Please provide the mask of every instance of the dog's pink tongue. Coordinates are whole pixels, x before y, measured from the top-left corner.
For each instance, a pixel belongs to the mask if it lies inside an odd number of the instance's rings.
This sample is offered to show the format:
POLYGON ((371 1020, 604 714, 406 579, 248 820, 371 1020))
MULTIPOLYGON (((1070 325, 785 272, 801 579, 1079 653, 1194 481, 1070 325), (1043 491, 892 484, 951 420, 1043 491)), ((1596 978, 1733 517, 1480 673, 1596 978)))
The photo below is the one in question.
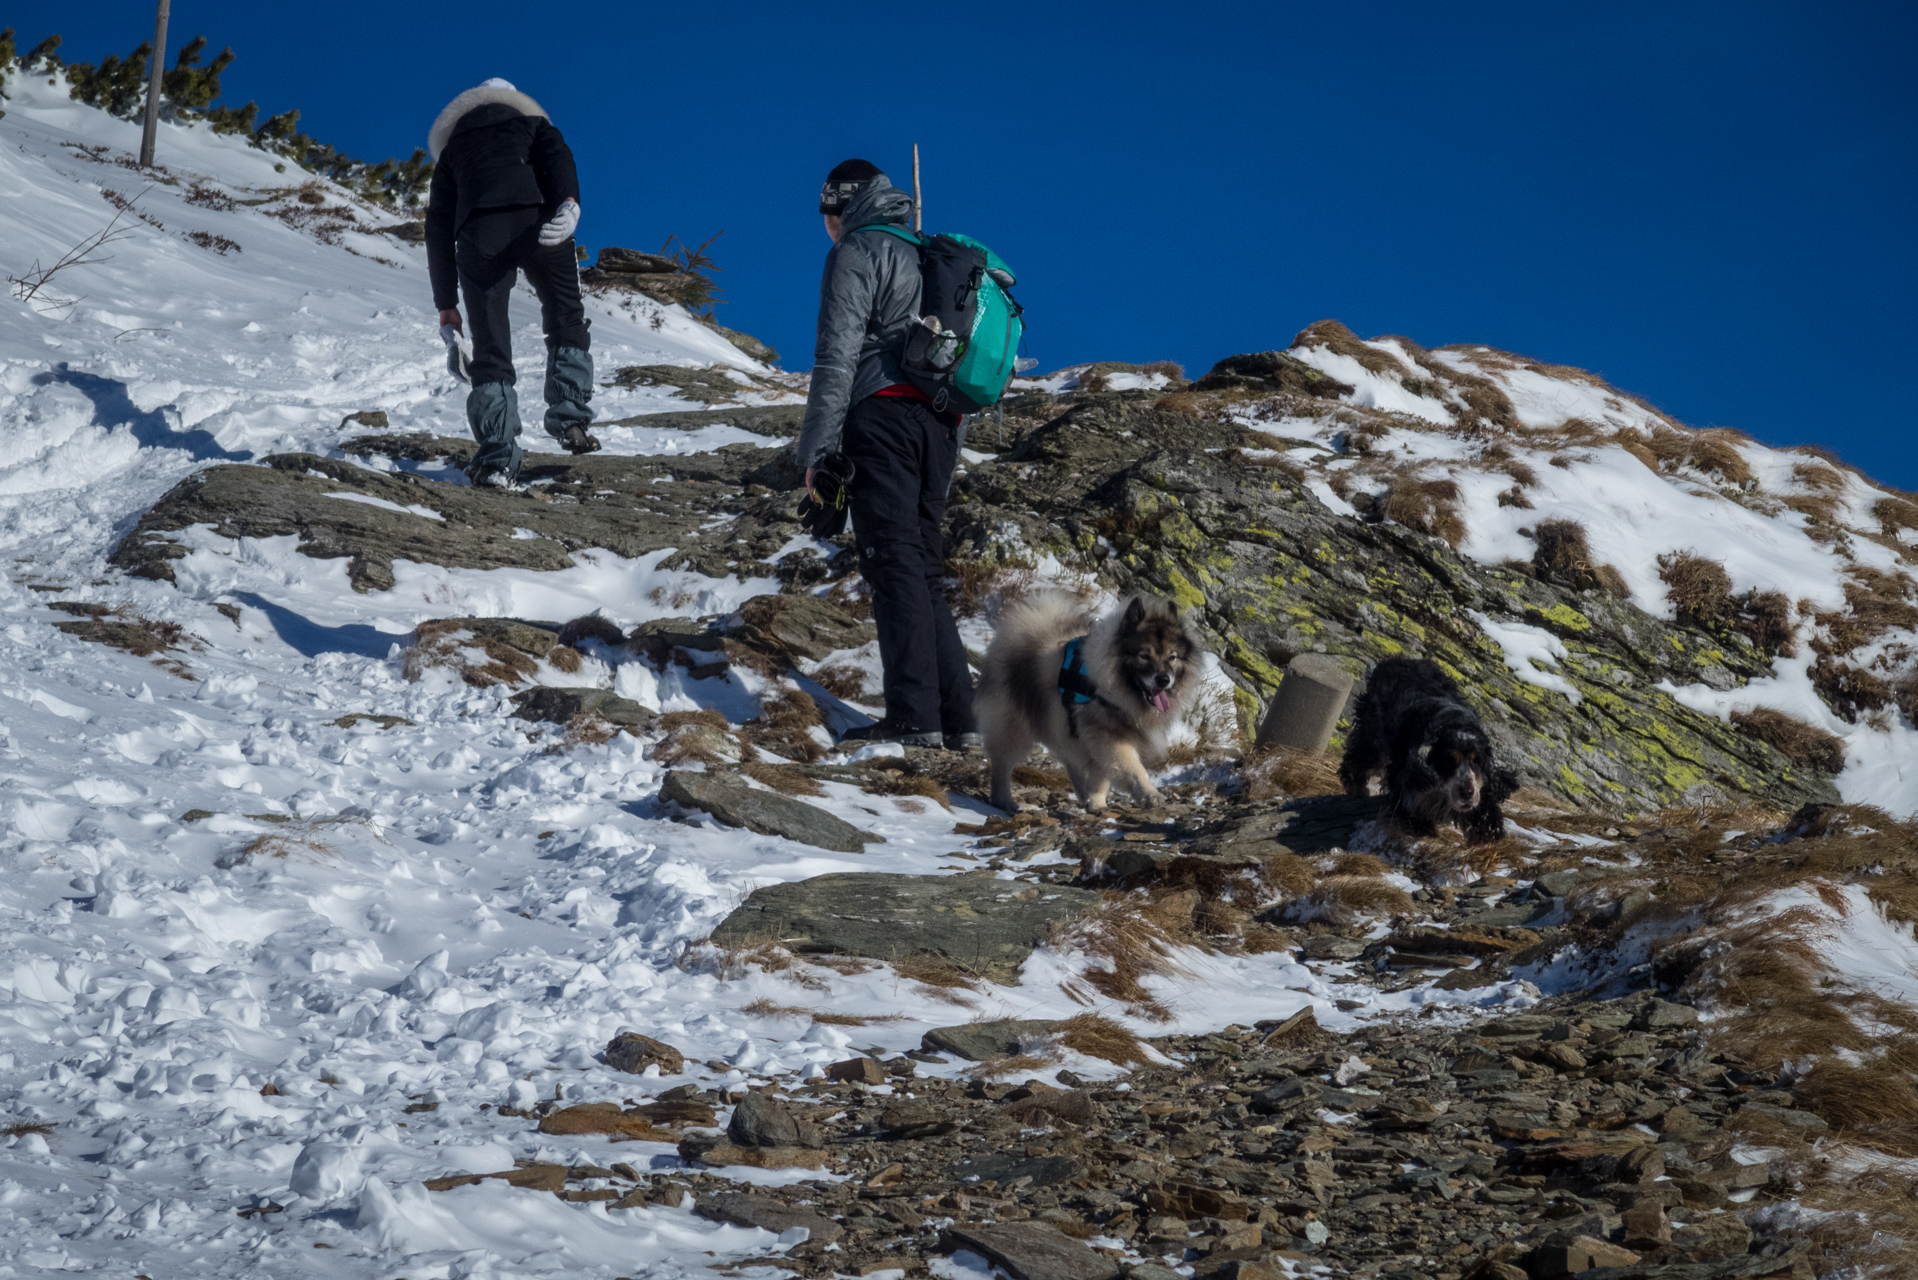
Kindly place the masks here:
POLYGON ((1170 701, 1169 694, 1165 691, 1161 690, 1153 693, 1150 698, 1151 703, 1155 709, 1163 712, 1169 709, 1170 701))

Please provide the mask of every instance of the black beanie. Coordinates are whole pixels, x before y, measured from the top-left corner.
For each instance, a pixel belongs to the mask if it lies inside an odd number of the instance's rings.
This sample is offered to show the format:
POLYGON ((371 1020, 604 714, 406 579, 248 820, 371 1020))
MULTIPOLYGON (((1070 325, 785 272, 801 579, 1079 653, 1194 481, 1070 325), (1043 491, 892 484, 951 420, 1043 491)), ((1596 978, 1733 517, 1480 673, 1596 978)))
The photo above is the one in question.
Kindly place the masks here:
POLYGON ((850 159, 834 166, 821 190, 820 210, 821 214, 836 215, 843 213, 860 187, 873 178, 881 175, 881 170, 871 162, 861 159, 850 159))

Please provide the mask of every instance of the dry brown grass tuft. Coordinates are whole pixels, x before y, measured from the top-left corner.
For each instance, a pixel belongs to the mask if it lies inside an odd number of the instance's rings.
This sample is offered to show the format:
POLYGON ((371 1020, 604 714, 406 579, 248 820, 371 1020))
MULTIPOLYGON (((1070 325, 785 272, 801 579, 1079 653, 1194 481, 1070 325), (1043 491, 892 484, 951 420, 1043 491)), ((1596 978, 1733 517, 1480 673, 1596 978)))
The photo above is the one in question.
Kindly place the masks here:
POLYGON ((1815 1269, 1820 1276, 1880 1280, 1907 1280, 1918 1273, 1918 1234, 1910 1226, 1918 1217, 1918 1175, 1903 1167, 1881 1161, 1832 1160, 1822 1151, 1799 1149, 1798 1144, 1783 1144, 1789 1152, 1801 1205, 1812 1212, 1807 1221, 1780 1234, 1782 1238, 1802 1237, 1814 1245, 1815 1269))
POLYGON ((1313 869, 1305 859, 1289 851, 1281 851, 1268 856, 1263 863, 1261 878, 1269 894, 1289 899, 1309 893, 1316 879, 1313 869))
POLYGON ((827 601, 858 620, 870 620, 873 615, 870 587, 861 576, 855 573, 841 579, 832 586, 825 597, 827 601))
POLYGON ((1338 777, 1337 764, 1325 754, 1313 754, 1268 744, 1260 749, 1244 771, 1246 794, 1252 800, 1340 794, 1343 789, 1338 777))
POLYGON ((1876 502, 1872 509, 1873 517, 1878 520, 1884 533, 1893 536, 1905 529, 1918 529, 1918 503, 1899 497, 1887 497, 1876 502))
POLYGON ((1749 464, 1736 445, 1747 441, 1748 437, 1722 428, 1697 431, 1688 461, 1699 470, 1717 474, 1728 483, 1741 486, 1753 481, 1754 475, 1749 464))
POLYGON ((1152 900, 1109 892, 1104 903, 1074 923, 1055 929, 1047 945, 1059 951, 1080 951, 1098 964, 1087 965, 1082 974, 1086 984, 1108 998, 1124 1004, 1131 1015, 1161 1022, 1169 1020, 1172 1013, 1141 984, 1147 976, 1183 973, 1173 956, 1177 945, 1197 943, 1192 920, 1201 899, 1197 890, 1186 889, 1152 900))
POLYGON ((1309 325, 1295 336, 1289 349, 1322 346, 1335 353, 1348 356, 1374 375, 1405 379, 1407 370, 1401 362, 1363 341, 1341 322, 1335 319, 1327 319, 1309 325))
POLYGON ((1367 920, 1411 914, 1414 905, 1408 893, 1387 881, 1368 875, 1329 875, 1319 880, 1309 892, 1292 907, 1291 914, 1299 920, 1323 920, 1336 925, 1347 926, 1367 920))
POLYGON ((1722 564, 1689 551, 1680 551, 1662 555, 1658 558, 1659 576, 1667 585, 1667 597, 1674 606, 1679 624, 1704 629, 1722 627, 1730 618, 1734 608, 1730 593, 1731 581, 1722 564))
POLYGON ((861 1027, 877 1023, 904 1021, 903 1015, 894 1014, 880 1015, 856 1015, 815 1010, 806 1007, 780 1004, 767 998, 759 998, 741 1007, 741 1012, 753 1016, 793 1018, 806 1018, 817 1024, 837 1026, 861 1027))
POLYGON ((1791 474, 1793 482, 1816 493, 1840 493, 1846 486, 1846 479, 1843 473, 1837 469, 1821 462, 1795 463, 1791 474))
POLYGON ((561 754, 582 746, 602 745, 628 730, 621 726, 615 725, 595 715, 586 714, 574 716, 567 724, 564 733, 560 739, 547 748, 547 754, 561 754))
POLYGON ((1055 1034, 1056 1041, 1061 1047, 1123 1067, 1143 1067, 1151 1065, 1151 1060, 1140 1040, 1122 1025, 1106 1017, 1090 1013, 1077 1015, 1065 1021, 1055 1034))
POLYGON ((1236 446, 1224 450, 1220 457, 1230 464, 1279 472, 1294 481, 1302 481, 1306 475, 1303 467, 1282 454, 1275 456, 1256 456, 1248 454, 1236 446))
POLYGON ((1753 589, 1737 599, 1733 626, 1769 657, 1795 657, 1797 650, 1792 619, 1792 604, 1782 592, 1759 592, 1753 589))
POLYGON ((818 707, 808 695, 796 689, 780 687, 771 689, 761 697, 761 715, 739 727, 746 741, 791 760, 809 763, 824 757, 828 750, 809 731, 824 724, 818 707))
POLYGON ((1376 877, 1388 875, 1390 870, 1384 862, 1372 854, 1348 852, 1332 856, 1324 873, 1329 876, 1367 876, 1376 877))
POLYGON ((863 668, 850 664, 835 664, 820 668, 811 674, 810 678, 835 697, 850 703, 865 703, 870 696, 867 686, 868 674, 863 668))
POLYGON ((958 990, 977 990, 982 978, 977 972, 931 953, 921 952, 896 958, 891 962, 893 970, 900 976, 928 988, 951 991, 958 990))
POLYGON ((1626 428, 1616 432, 1611 441, 1631 454, 1650 470, 1656 473, 1660 470, 1661 460, 1642 433, 1634 429, 1626 428))
POLYGON ((667 712, 655 720, 655 728, 663 732, 663 738, 652 750, 652 759, 661 764, 697 763, 711 767, 734 765, 753 756, 752 748, 744 743, 724 715, 709 707, 695 710, 667 712))
POLYGON ((1457 484, 1449 479, 1425 479, 1403 476, 1393 479, 1381 505, 1382 514, 1388 519, 1442 539, 1456 548, 1464 539, 1466 530, 1457 508, 1460 494, 1457 484))
POLYGON ((536 674, 539 663, 536 657, 512 646, 497 637, 477 634, 469 630, 469 620, 443 619, 422 623, 416 630, 413 642, 403 653, 403 673, 410 682, 419 680, 427 668, 446 667, 456 670, 467 685, 478 688, 517 683, 536 674), (475 648, 482 652, 484 661, 476 661, 469 655, 475 648))
POLYGON ((1014 768, 1013 780, 1016 785, 1042 788, 1053 791, 1066 791, 1071 789, 1070 777, 1062 769, 1023 765, 1014 768))
POLYGON ((1914 583, 1902 573, 1880 571, 1867 566, 1854 564, 1850 568, 1851 579, 1843 588, 1846 599, 1846 609, 1815 614, 1814 621, 1825 629, 1828 639, 1815 642, 1813 647, 1823 656, 1844 655, 1876 640, 1892 629, 1918 630, 1918 609, 1909 602, 1914 583))
POLYGON ((1508 447, 1502 444, 1495 444, 1483 450, 1479 456, 1488 469, 1504 473, 1512 478, 1518 488, 1534 487, 1538 482, 1537 474, 1527 463, 1512 456, 1508 447))
POLYGON ((1751 711, 1731 713, 1731 722, 1748 734, 1772 746, 1798 766, 1834 773, 1842 771, 1845 763, 1845 747, 1842 739, 1822 729, 1772 709, 1759 708, 1751 711))
POLYGON ((1624 597, 1630 594, 1621 574, 1612 565, 1594 563, 1584 527, 1576 521, 1553 518, 1540 521, 1533 530, 1536 547, 1532 561, 1534 569, 1540 576, 1579 590, 1601 590, 1615 596, 1624 597))
POLYGON ((1222 417, 1235 406, 1259 398, 1257 393, 1245 387, 1233 387, 1207 392, 1179 391, 1166 394, 1154 402, 1152 407, 1156 410, 1203 418, 1222 417))
POLYGON ((949 603, 956 616, 966 618, 988 615, 998 607, 1027 593, 1038 581, 1032 565, 1003 559, 983 560, 966 558, 949 560, 947 590, 949 603))
POLYGON ((1853 1062, 1826 1056, 1794 1084, 1794 1092, 1827 1121, 1841 1138, 1901 1158, 1918 1157, 1918 1037, 1904 1035, 1853 1062))
POLYGON ((53 1124, 42 1122, 16 1122, 0 1128, 0 1135, 9 1138, 16 1138, 32 1134, 48 1136, 54 1132, 53 1124))
POLYGON ((922 797, 932 800, 948 812, 952 809, 951 799, 946 789, 937 779, 925 774, 902 774, 894 773, 883 781, 876 780, 863 786, 861 790, 869 794, 897 797, 922 797))
POLYGON ((1787 508, 1805 516, 1809 524, 1807 534, 1815 539, 1825 541, 1835 540, 1838 532, 1833 526, 1837 523, 1836 519, 1841 503, 1839 496, 1825 493, 1788 495, 1781 500, 1787 508))
POLYGON ((1814 689, 1832 710, 1849 723, 1855 723, 1864 714, 1884 708, 1892 702, 1892 690, 1885 680, 1869 671, 1840 662, 1830 655, 1821 655, 1809 670, 1814 689))

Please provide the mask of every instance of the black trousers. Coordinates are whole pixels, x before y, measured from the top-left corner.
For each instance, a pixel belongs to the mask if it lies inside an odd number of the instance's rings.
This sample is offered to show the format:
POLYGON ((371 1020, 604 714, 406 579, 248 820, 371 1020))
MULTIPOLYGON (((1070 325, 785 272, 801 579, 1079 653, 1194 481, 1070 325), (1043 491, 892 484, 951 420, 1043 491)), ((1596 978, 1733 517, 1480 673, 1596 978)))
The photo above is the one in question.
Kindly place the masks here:
POLYGON ((539 298, 547 348, 569 347, 590 351, 589 331, 579 287, 576 251, 571 238, 556 246, 539 245, 540 211, 538 207, 477 211, 461 228, 455 245, 460 288, 472 329, 473 355, 470 372, 472 383, 515 382, 508 311, 509 297, 522 270, 539 298))
POLYGON ((944 589, 943 514, 957 455, 956 431, 926 403, 909 398, 870 396, 851 408, 840 447, 856 468, 848 493, 861 573, 871 587, 882 666, 887 719, 912 731, 975 732, 972 678, 944 589))

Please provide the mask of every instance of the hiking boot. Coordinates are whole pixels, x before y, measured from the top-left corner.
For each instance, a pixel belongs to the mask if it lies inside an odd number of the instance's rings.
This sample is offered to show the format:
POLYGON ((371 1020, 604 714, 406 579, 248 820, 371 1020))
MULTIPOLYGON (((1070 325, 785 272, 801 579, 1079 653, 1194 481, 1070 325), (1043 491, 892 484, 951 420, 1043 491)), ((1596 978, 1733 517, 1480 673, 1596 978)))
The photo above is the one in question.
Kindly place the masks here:
POLYGON ((559 445, 574 455, 583 455, 601 450, 601 442, 582 427, 576 424, 569 426, 555 438, 559 445))
POLYGON ((480 467, 467 473, 470 483, 475 487, 484 487, 513 493, 525 492, 527 486, 519 482, 503 469, 492 467, 480 467))
POLYGON ((947 750, 959 752, 983 751, 984 746, 983 735, 977 732, 970 731, 961 733, 950 733, 943 735, 943 745, 947 750))
POLYGON ((944 744, 943 736, 937 731, 925 731, 886 720, 868 725, 850 729, 841 735, 841 743, 853 743, 857 745, 896 742, 906 746, 940 749, 944 744))

